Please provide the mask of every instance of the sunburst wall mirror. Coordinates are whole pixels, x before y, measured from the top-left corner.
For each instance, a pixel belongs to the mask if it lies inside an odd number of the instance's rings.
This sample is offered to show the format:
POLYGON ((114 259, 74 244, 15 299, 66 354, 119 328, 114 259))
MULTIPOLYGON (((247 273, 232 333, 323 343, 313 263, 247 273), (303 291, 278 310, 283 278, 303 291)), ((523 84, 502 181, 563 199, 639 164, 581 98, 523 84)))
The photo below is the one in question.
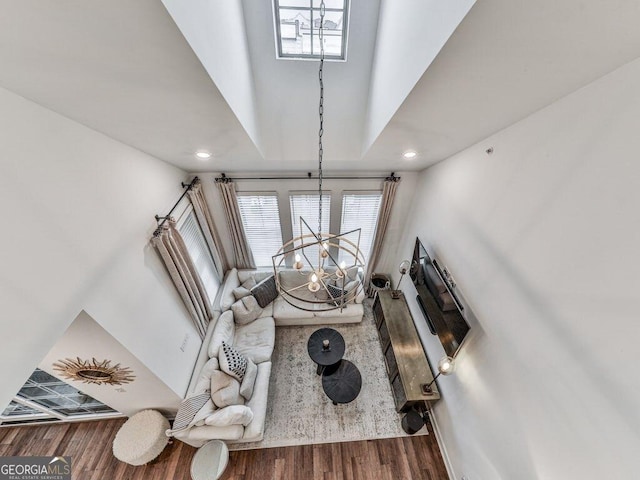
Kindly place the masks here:
POLYGON ((117 364, 112 366, 110 360, 104 360, 100 363, 94 358, 90 361, 81 359, 77 356, 76 359, 67 358, 53 363, 53 369, 58 372, 67 379, 79 381, 90 384, 99 384, 120 385, 129 383, 134 381, 136 377, 131 369, 117 364))

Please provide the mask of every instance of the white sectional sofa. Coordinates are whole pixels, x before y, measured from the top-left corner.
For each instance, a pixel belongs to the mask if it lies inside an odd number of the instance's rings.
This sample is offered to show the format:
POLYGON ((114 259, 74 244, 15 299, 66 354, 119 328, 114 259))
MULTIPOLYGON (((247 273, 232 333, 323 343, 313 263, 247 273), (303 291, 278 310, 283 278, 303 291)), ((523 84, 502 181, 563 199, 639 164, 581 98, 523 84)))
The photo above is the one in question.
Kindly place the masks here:
MULTIPOLYGON (((254 362, 258 368, 252 396, 244 405, 252 411, 252 420, 245 425, 240 421, 225 426, 209 425, 201 419, 189 428, 172 433, 174 437, 198 448, 213 439, 220 439, 231 443, 260 441, 263 437, 266 414, 271 365, 270 359, 275 343, 275 326, 304 325, 318 325, 361 322, 364 314, 363 304, 364 294, 358 290, 355 301, 339 309, 324 311, 312 304, 304 305, 312 311, 296 308, 279 296, 270 304, 260 310, 255 319, 248 320, 241 313, 243 306, 237 298, 240 287, 258 283, 272 275, 272 271, 239 270, 233 269, 227 272, 217 300, 219 308, 214 319, 210 323, 195 365, 186 397, 207 391, 210 386, 210 379, 214 372, 220 369, 217 357, 222 341, 234 347, 242 354, 254 362)), ((306 282, 306 276, 298 271, 281 272, 278 281, 289 282, 306 282)), ((219 410, 211 403, 212 413, 219 410)))

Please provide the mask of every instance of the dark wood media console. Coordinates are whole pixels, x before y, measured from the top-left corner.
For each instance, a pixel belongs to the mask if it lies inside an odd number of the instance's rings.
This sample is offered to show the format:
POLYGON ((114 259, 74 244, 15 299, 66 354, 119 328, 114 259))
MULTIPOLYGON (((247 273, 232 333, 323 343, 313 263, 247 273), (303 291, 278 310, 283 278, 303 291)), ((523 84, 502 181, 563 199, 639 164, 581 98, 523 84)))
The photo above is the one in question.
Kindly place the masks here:
POLYGON ((430 405, 441 398, 436 383, 432 384, 432 392, 426 395, 423 390, 424 386, 433 380, 431 368, 418 335, 415 325, 404 296, 394 299, 389 290, 381 290, 377 294, 373 307, 373 312, 385 360, 388 375, 398 412, 406 411, 415 405, 424 405, 424 401, 430 405))

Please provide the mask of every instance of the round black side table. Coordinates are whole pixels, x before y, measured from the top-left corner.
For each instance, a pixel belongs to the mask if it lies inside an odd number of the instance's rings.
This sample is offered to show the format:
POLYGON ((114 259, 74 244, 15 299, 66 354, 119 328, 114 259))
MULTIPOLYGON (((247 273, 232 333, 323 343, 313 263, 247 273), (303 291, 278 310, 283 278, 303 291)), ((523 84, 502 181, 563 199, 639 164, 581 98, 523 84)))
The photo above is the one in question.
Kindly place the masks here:
POLYGON ((308 353, 312 360, 318 365, 316 373, 320 375, 326 367, 340 362, 345 351, 345 343, 341 334, 335 330, 330 328, 321 328, 313 333, 308 340, 308 353))
POLYGON ((422 416, 415 410, 411 409, 406 414, 402 419, 401 424, 402 428, 407 434, 412 435, 418 432, 424 425, 424 421, 422 416))
POLYGON ((343 359, 337 364, 325 368, 322 377, 322 384, 324 392, 332 401, 334 405, 348 403, 354 400, 360 392, 362 384, 362 380, 360 371, 352 362, 343 359))

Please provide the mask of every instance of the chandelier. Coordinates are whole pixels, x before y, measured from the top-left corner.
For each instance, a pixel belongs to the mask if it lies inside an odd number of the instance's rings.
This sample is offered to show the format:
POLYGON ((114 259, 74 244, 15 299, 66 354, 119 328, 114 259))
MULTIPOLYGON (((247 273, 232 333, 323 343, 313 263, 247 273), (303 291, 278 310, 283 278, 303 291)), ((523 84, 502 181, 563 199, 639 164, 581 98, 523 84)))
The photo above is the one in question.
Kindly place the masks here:
POLYGON ((320 93, 319 104, 318 157, 318 227, 316 231, 300 216, 299 227, 300 234, 284 244, 272 258, 277 289, 284 300, 293 306, 302 310, 315 311, 341 310, 363 292, 361 273, 364 269, 364 257, 360 249, 360 228, 345 233, 335 234, 322 232, 323 196, 322 188, 323 174, 322 166, 323 156, 324 88, 323 77, 324 55, 324 28, 325 2, 321 0, 320 11, 319 41, 320 45, 319 80, 320 93))

